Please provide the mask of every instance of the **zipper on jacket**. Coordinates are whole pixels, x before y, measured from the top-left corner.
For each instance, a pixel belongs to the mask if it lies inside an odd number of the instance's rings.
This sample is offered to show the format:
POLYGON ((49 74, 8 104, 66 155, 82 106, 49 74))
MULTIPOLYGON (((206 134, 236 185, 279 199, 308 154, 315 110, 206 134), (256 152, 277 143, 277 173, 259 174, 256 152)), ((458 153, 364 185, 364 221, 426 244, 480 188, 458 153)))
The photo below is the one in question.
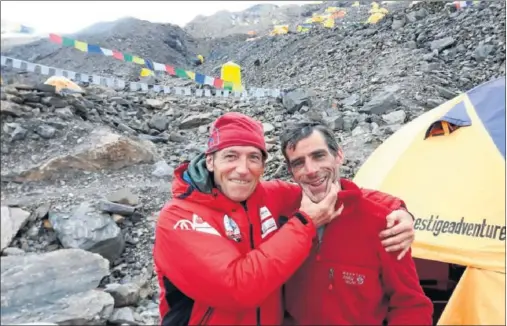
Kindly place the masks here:
POLYGON ((320 256, 320 251, 323 240, 324 235, 325 231, 325 226, 321 227, 323 228, 321 232, 317 231, 317 241, 316 256, 316 260, 319 261, 320 261, 321 257, 320 256))
POLYGON ((199 323, 199 325, 206 325, 208 322, 213 312, 213 308, 211 307, 209 307, 206 311, 199 323))
POLYGON ((333 291, 334 285, 334 270, 335 269, 331 268, 330 267, 328 275, 329 283, 328 289, 331 291, 332 289, 333 291))
MULTIPOLYGON (((246 213, 249 224, 250 245, 252 250, 256 249, 255 248, 254 235, 253 225, 250 220, 250 218, 248 215, 248 211, 246 201, 245 201, 241 203, 246 213)), ((256 307, 256 325, 259 326, 261 325, 261 314, 260 307, 256 307)))

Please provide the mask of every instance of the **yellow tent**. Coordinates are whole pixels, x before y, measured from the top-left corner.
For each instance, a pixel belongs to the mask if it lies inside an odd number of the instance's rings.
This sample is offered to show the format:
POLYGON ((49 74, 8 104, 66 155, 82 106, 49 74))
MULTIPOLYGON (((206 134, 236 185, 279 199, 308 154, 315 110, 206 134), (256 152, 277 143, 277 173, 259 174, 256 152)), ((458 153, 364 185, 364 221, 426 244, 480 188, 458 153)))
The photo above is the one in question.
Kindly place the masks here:
POLYGON ((297 26, 297 32, 302 33, 307 32, 314 27, 313 26, 312 24, 302 24, 297 26))
POLYGON ((314 14, 314 16, 312 18, 312 23, 321 23, 328 17, 325 15, 320 15, 314 14))
POLYGON ((153 71, 147 68, 142 68, 141 72, 140 73, 140 77, 154 76, 155 75, 153 71))
POLYGON ((241 67, 233 62, 231 60, 223 65, 222 64, 221 75, 221 79, 228 82, 232 82, 233 84, 233 91, 241 92, 242 90, 241 71, 241 67))
POLYGON ((439 325, 505 325, 505 270, 506 210, 505 169, 506 139, 505 124, 506 87, 505 76, 477 87, 416 118, 390 137, 368 158, 355 177, 355 182, 362 187, 380 190, 401 197, 415 217, 416 238, 413 247, 413 256, 421 259, 465 266, 466 270, 459 281, 439 320, 439 325))
POLYGON ((331 17, 327 18, 323 23, 322 21, 322 25, 326 28, 333 28, 335 25, 335 20, 331 17))
POLYGON ((273 31, 272 29, 271 35, 280 35, 287 34, 289 30, 289 25, 275 25, 273 31))
POLYGON ((46 84, 54 86, 57 93, 64 91, 71 92, 84 93, 82 89, 77 84, 65 77, 61 76, 53 76, 49 78, 48 78, 44 84, 46 84))

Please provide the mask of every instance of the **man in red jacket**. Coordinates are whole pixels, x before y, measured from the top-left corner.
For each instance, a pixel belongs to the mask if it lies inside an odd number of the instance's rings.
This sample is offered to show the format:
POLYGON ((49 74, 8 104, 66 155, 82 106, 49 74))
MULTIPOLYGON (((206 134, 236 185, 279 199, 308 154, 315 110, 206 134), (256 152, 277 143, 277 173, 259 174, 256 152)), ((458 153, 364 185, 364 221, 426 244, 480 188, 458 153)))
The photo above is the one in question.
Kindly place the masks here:
MULTIPOLYGON (((329 184, 329 195, 317 204, 308 200, 301 202, 302 194, 299 186, 281 181, 260 182, 267 155, 262 126, 259 122, 239 113, 227 113, 216 120, 212 127, 206 152, 176 169, 172 189, 172 199, 161 211, 156 229, 154 252, 154 261, 160 285, 160 312, 162 325, 212 324, 231 325, 277 325, 283 322, 281 287, 300 266, 309 254, 318 227, 331 221, 338 214, 335 210, 337 184, 329 184), (287 208, 294 209, 294 217, 280 228, 278 219, 287 208)), ((413 240, 413 221, 411 216, 407 213, 401 200, 379 192, 365 191, 365 196, 385 206, 384 229, 388 213, 390 219, 399 221, 398 225, 387 229, 390 243, 385 246, 404 249, 408 248, 413 240)), ((376 241, 380 244, 380 237, 376 234, 376 241)))
POLYGON ((398 260, 395 253, 387 253, 378 240, 377 234, 385 228, 385 217, 390 210, 366 197, 354 183, 345 179, 340 179, 339 168, 342 163, 343 155, 331 131, 323 124, 311 122, 298 124, 289 130, 282 136, 282 149, 293 178, 303 189, 303 203, 308 201, 319 202, 329 195, 329 184, 338 179, 341 188, 338 192, 336 205, 341 211, 340 216, 318 230, 317 240, 305 262, 285 286, 286 309, 297 325, 381 325, 385 322, 389 325, 432 325, 433 304, 425 295, 420 285, 414 262, 409 253, 402 259, 398 260))

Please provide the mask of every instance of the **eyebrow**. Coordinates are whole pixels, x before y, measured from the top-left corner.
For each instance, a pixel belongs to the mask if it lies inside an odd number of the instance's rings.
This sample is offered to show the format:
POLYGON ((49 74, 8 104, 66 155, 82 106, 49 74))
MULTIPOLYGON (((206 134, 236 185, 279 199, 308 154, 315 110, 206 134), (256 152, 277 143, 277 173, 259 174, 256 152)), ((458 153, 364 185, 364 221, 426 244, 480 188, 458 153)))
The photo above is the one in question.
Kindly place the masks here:
MULTIPOLYGON (((325 154, 326 152, 326 150, 324 149, 318 149, 316 150, 311 152, 310 155, 311 156, 315 156, 321 154, 325 154)), ((301 160, 304 160, 304 156, 300 156, 290 161, 290 164, 293 164, 301 160)))

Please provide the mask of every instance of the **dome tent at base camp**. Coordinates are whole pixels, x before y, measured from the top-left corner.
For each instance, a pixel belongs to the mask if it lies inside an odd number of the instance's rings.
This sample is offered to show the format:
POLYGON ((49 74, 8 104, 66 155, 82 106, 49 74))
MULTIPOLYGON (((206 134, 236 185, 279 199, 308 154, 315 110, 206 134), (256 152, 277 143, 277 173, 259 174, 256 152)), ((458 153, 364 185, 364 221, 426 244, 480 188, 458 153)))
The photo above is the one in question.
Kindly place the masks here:
POLYGON ((439 325, 505 325, 505 240, 506 236, 505 215, 505 157, 506 149, 505 136, 506 92, 505 76, 479 86, 420 116, 406 125, 388 139, 371 155, 358 172, 354 180, 362 187, 380 190, 401 197, 415 217, 416 238, 412 248, 414 257, 426 260, 466 266, 465 271, 453 292, 439 320, 439 325))
POLYGON ((65 77, 61 76, 52 76, 46 80, 44 84, 55 86, 55 89, 57 93, 65 92, 72 93, 83 93, 83 90, 76 83, 65 77))

